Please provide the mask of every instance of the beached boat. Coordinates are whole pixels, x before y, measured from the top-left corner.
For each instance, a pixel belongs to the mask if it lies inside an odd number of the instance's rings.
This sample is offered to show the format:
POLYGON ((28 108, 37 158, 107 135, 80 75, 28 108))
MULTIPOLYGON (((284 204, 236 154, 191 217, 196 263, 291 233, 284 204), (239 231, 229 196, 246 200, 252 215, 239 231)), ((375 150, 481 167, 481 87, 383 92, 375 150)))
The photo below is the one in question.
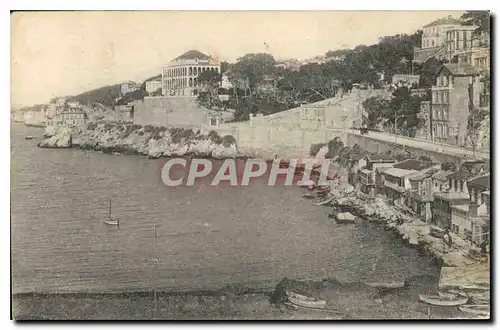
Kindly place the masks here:
POLYGON ((382 289, 391 289, 402 288, 406 285, 405 284, 404 282, 365 282, 364 284, 371 287, 382 289))
POLYGON ((35 136, 25 136, 25 140, 30 140, 35 139, 35 136))
POLYGON ((445 231, 440 228, 434 226, 430 226, 430 235, 437 238, 443 238, 445 233, 445 231))
POLYGON ((460 311, 467 313, 472 314, 483 316, 489 316, 491 308, 489 304, 486 304, 482 305, 462 305, 458 307, 460 311))
POLYGON ((442 299, 451 300, 455 299, 459 296, 457 294, 449 292, 440 292, 442 291, 438 292, 438 296, 442 299))
POLYGON ((319 206, 325 205, 331 203, 334 197, 332 196, 328 197, 330 198, 326 198, 326 199, 319 202, 312 203, 314 204, 312 205, 319 206))
POLYGON ((452 299, 445 299, 441 297, 438 295, 419 295, 420 300, 427 303, 432 305, 443 306, 457 306, 466 304, 469 298, 463 297, 452 299))
POLYGON ((326 301, 320 299, 309 297, 295 293, 290 291, 286 291, 287 296, 289 301, 293 304, 299 306, 309 308, 313 308, 322 309, 326 306, 326 301))
POLYGON ((303 195, 302 198, 309 199, 314 199, 317 197, 312 194, 307 193, 303 195))
POLYGON ((356 219, 356 217, 349 212, 338 212, 340 213, 335 213, 333 217, 336 222, 340 224, 354 224, 356 219))

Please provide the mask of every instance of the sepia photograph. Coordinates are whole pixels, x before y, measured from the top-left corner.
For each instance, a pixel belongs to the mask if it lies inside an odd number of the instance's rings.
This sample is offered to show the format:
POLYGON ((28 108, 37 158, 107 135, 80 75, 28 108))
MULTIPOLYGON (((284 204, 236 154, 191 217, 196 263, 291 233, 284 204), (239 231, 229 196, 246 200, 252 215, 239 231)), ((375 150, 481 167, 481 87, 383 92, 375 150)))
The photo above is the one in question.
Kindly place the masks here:
POLYGON ((83 320, 330 320, 334 321, 391 320, 491 320, 490 259, 490 164, 491 14, 489 10, 338 11, 21 11, 10 12, 10 318, 16 321, 83 320))

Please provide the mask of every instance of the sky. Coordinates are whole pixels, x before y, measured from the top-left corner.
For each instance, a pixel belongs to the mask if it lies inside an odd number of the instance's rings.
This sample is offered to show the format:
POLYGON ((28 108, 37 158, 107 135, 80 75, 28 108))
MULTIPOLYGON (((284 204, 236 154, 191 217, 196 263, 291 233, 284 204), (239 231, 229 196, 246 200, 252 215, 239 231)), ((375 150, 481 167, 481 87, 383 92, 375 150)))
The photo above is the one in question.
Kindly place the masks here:
POLYGON ((454 11, 245 11, 234 12, 212 11, 155 11, 80 12, 16 12, 11 15, 11 105, 29 105, 48 102, 52 97, 72 95, 103 86, 131 80, 139 82, 147 78, 161 73, 161 68, 178 55, 194 48, 219 59, 232 62, 246 53, 269 52, 277 59, 297 58, 306 59, 325 54, 328 50, 354 47, 360 44, 370 45, 376 43, 380 37, 404 33, 412 33, 433 20, 450 15, 458 18, 462 12, 454 11))

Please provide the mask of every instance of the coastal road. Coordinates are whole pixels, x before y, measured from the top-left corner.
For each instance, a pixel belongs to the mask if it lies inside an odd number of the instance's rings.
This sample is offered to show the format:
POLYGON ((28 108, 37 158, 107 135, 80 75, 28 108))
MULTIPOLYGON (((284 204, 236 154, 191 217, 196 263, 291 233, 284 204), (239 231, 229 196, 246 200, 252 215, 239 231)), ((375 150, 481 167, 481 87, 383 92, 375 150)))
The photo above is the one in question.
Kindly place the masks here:
MULTIPOLYGON (((365 137, 387 142, 391 142, 405 146, 431 151, 458 157, 463 157, 463 156, 487 159, 490 160, 490 153, 486 150, 476 150, 475 153, 472 149, 468 148, 451 145, 436 143, 429 141, 417 139, 381 132, 370 131, 368 135, 362 135, 365 137)), ((335 131, 346 132, 355 135, 361 136, 359 130, 351 129, 335 129, 335 131)))

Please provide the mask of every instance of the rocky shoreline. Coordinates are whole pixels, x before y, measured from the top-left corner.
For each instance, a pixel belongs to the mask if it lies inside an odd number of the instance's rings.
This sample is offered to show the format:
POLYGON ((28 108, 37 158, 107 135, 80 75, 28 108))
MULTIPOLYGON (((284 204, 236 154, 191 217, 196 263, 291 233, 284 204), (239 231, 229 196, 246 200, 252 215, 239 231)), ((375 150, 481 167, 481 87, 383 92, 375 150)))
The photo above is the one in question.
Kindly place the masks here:
POLYGON ((245 157, 251 155, 240 153, 232 136, 221 137, 215 132, 211 132, 207 135, 187 129, 169 129, 165 127, 145 126, 117 123, 90 123, 86 129, 50 126, 45 129, 44 140, 39 143, 37 147, 46 148, 76 148, 114 154, 142 155, 151 158, 169 157, 174 156, 180 157, 185 156, 209 157, 217 159, 245 157))

